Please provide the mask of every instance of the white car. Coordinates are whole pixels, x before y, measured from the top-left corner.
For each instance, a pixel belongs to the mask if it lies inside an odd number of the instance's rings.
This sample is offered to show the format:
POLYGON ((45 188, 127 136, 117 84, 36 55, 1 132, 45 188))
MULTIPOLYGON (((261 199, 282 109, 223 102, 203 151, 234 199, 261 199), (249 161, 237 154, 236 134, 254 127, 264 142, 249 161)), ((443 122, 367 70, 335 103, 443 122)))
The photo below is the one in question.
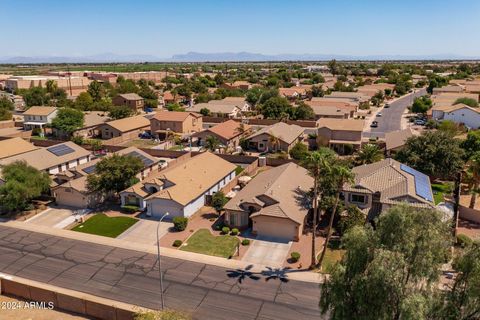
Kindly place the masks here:
POLYGON ((378 117, 381 117, 382 115, 382 113, 380 112, 379 113, 378 112, 376 116, 378 117))

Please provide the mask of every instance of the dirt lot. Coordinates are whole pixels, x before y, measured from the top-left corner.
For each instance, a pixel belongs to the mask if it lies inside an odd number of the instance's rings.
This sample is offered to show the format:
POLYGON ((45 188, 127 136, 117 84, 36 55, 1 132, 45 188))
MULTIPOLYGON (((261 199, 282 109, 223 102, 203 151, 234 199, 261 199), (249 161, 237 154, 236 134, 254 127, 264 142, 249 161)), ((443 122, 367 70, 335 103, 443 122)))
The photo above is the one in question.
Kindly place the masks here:
POLYGON ((15 299, 15 298, 0 295, 0 319, 3 320, 80 320, 91 319, 85 317, 59 311, 55 310, 44 309, 36 308, 26 308, 25 305, 29 301, 15 299))

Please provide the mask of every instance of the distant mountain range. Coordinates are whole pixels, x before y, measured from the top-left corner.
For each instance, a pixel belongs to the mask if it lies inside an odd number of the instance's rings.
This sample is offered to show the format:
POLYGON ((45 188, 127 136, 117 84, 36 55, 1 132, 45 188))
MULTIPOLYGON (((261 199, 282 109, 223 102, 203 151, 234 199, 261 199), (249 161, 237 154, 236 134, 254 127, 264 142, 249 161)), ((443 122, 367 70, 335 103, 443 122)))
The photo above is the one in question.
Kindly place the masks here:
POLYGON ((0 57, 0 64, 15 64, 54 63, 91 63, 150 62, 232 62, 291 61, 327 61, 332 59, 343 60, 379 61, 386 60, 479 60, 480 56, 464 56, 452 54, 424 55, 365 55, 367 56, 353 55, 321 54, 289 54, 267 55, 258 53, 240 52, 206 53, 191 52, 174 55, 170 58, 162 58, 152 55, 121 55, 110 53, 106 53, 94 55, 84 56, 20 56, 0 57))

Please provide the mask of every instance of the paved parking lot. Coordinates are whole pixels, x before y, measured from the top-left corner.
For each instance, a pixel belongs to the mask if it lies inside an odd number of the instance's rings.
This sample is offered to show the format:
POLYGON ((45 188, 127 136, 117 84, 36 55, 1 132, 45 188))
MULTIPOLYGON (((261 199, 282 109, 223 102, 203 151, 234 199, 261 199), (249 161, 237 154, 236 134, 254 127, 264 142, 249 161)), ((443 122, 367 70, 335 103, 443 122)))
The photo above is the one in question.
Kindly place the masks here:
POLYGON ((282 266, 286 259, 292 243, 273 241, 277 239, 258 238, 251 243, 250 247, 242 259, 244 261, 267 266, 277 267, 282 266))
POLYGON ((49 208, 44 211, 27 220, 25 223, 28 223, 37 225, 50 227, 62 229, 73 223, 75 220, 75 209, 67 208, 49 208))
MULTIPOLYGON (((154 220, 141 219, 140 221, 136 223, 131 227, 117 237, 119 239, 125 240, 137 243, 156 245, 157 230, 158 222, 154 220)), ((160 226, 159 235, 160 238, 168 232, 169 228, 173 228, 173 223, 167 222, 161 222, 160 226)))

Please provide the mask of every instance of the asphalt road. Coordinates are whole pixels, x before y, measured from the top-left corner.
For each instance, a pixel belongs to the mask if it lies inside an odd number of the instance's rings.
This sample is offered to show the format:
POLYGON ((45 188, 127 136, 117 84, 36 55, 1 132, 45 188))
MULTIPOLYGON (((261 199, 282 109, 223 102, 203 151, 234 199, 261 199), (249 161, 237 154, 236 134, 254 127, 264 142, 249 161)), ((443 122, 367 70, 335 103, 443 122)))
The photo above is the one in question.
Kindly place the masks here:
MULTIPOLYGON (((157 256, 151 254, 64 238, 2 226, 0 226, 0 273, 12 275, 119 301, 154 309, 160 309, 160 295, 157 256)), ((164 272, 164 294, 166 307, 192 312, 193 319, 223 319, 228 320, 247 319, 286 319, 322 319, 318 306, 320 291, 319 284, 289 280, 286 270, 266 270, 260 273, 254 273, 247 270, 229 270, 224 268, 166 257, 162 257, 162 268, 164 272)))
POLYGON ((383 108, 381 117, 376 117, 375 121, 378 121, 378 128, 371 128, 371 133, 365 133, 365 136, 384 137, 385 133, 388 132, 396 131, 401 129, 401 124, 402 116, 406 108, 412 104, 414 99, 418 97, 422 96, 426 94, 426 89, 421 89, 416 92, 409 94, 391 103, 389 108, 383 108))

